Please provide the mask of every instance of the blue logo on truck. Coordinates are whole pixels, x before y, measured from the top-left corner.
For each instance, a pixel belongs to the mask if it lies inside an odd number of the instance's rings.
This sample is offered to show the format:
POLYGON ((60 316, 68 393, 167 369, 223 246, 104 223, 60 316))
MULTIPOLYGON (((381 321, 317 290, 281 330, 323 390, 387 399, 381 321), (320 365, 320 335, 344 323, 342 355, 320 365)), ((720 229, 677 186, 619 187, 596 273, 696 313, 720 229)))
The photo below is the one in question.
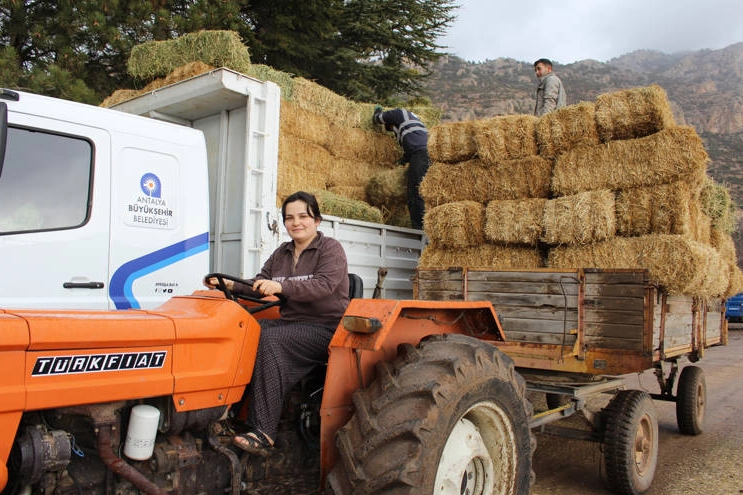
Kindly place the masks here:
POLYGON ((208 232, 201 234, 130 261, 124 264, 116 270, 111 279, 109 290, 109 294, 117 309, 139 309, 140 305, 134 296, 132 288, 134 281, 148 274, 199 253, 208 250, 208 232))
POLYGON ((161 198, 161 183, 159 177, 153 173, 147 173, 142 176, 140 181, 140 185, 141 189, 145 195, 150 197, 157 198, 161 198))

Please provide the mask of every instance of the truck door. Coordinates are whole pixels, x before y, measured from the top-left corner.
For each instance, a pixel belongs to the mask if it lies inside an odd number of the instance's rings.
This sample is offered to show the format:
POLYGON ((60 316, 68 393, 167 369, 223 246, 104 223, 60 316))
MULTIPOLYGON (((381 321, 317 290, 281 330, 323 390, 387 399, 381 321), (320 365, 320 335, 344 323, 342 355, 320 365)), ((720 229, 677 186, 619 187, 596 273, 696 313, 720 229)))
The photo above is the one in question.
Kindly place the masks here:
POLYGON ((4 280, 0 285, 0 306, 7 308, 49 308, 56 309, 75 308, 106 309, 108 305, 107 287, 108 275, 109 185, 110 137, 105 131, 65 121, 9 111, 8 118, 6 152, 0 183, 0 271, 4 280))

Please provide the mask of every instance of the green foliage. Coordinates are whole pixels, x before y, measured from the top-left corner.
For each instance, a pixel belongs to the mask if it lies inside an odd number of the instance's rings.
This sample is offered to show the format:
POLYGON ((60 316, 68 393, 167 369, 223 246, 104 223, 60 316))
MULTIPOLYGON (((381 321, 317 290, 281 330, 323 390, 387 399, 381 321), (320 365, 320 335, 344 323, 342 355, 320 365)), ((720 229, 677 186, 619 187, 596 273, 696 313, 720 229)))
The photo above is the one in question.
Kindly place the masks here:
POLYGON ((252 62, 315 81, 340 94, 362 101, 383 102, 398 94, 414 94, 419 92, 430 63, 440 56, 436 42, 453 19, 454 0, 320 0, 309 2, 289 0, 106 0, 1 0, 0 5, 0 45, 14 49, 15 59, 4 49, 0 55, 5 81, 28 81, 31 86, 89 101, 89 88, 100 101, 117 89, 134 87, 147 82, 135 80, 127 70, 127 61, 134 46, 151 41, 162 41, 203 30, 227 30, 237 32, 250 53, 252 62), (54 89, 52 82, 66 86, 54 89))

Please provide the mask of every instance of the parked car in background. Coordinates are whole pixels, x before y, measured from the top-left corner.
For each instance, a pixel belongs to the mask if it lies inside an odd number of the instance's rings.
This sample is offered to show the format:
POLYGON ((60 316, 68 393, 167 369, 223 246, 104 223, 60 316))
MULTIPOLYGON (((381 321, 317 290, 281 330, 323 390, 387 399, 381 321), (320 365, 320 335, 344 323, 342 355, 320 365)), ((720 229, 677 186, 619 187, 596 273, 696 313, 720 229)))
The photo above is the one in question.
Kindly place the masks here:
POLYGON ((726 317, 729 322, 743 322, 743 293, 740 293, 733 296, 726 301, 726 317))

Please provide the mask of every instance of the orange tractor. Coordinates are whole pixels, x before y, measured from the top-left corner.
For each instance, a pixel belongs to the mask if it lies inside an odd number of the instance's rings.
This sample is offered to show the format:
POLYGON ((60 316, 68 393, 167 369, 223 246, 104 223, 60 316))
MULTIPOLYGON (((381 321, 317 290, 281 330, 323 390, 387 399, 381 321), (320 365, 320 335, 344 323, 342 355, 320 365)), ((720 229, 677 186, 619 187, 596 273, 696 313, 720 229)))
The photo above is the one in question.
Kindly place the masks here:
POLYGON ((502 330, 490 303, 353 299, 331 343, 328 364, 293 390, 285 408, 275 456, 252 457, 231 446, 218 427, 249 385, 260 328, 255 318, 276 317, 275 302, 231 300, 219 291, 203 291, 173 298, 157 309, 102 312, 24 310, 0 313, 2 329, 0 403, 0 485, 3 494, 187 494, 244 493, 255 479, 306 470, 319 460, 320 471, 313 490, 323 486, 332 493, 457 493, 528 494, 532 481, 531 406, 525 396, 525 381, 515 372, 513 362, 491 343, 504 340, 502 330))

